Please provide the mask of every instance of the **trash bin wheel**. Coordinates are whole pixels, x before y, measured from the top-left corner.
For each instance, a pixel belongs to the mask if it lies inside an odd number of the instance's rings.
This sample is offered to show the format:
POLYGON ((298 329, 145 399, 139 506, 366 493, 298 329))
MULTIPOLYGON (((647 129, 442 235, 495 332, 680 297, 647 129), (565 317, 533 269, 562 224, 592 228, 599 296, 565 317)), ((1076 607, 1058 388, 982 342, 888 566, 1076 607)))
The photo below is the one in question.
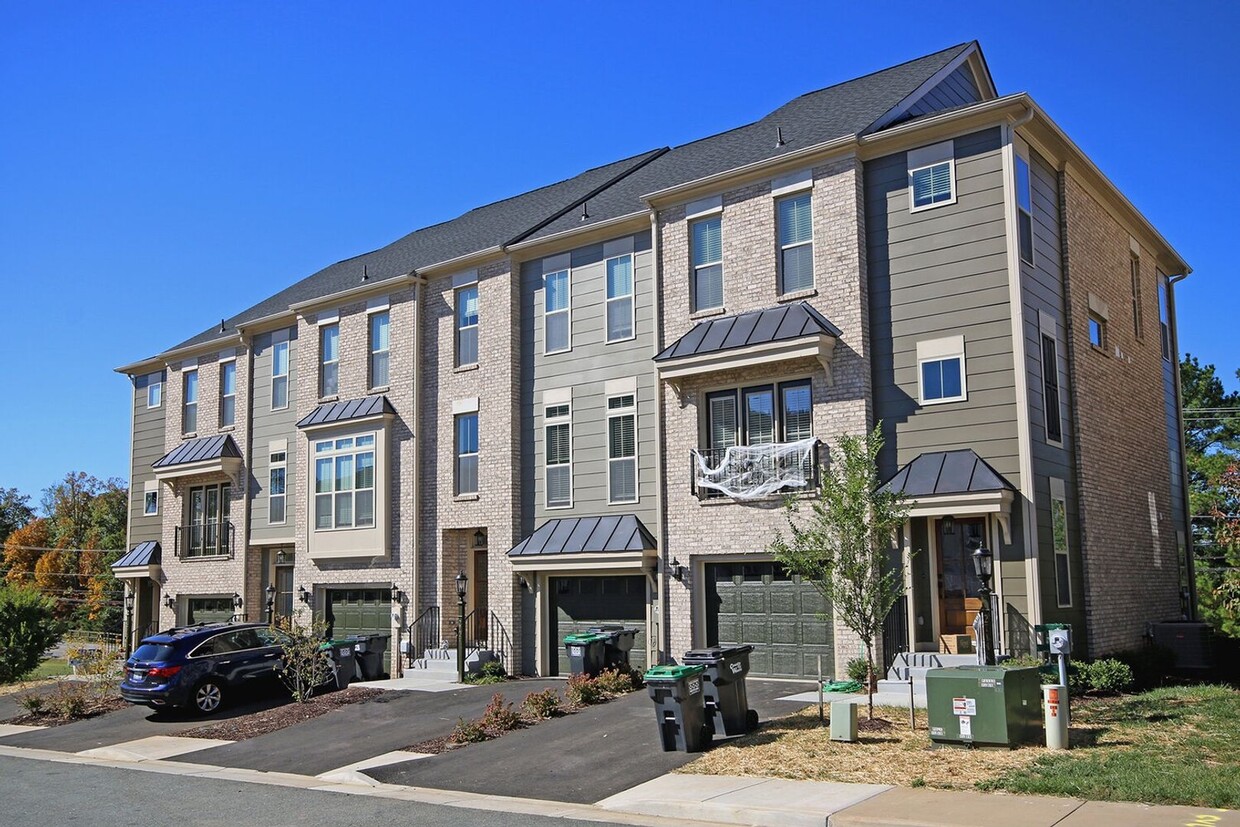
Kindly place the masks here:
POLYGON ((746 719, 747 730, 752 731, 756 730, 759 724, 759 716, 757 711, 753 709, 748 709, 746 719))
POLYGON ((712 742, 715 731, 713 725, 709 723, 705 723, 702 725, 701 736, 701 750, 704 751, 709 748, 712 742))

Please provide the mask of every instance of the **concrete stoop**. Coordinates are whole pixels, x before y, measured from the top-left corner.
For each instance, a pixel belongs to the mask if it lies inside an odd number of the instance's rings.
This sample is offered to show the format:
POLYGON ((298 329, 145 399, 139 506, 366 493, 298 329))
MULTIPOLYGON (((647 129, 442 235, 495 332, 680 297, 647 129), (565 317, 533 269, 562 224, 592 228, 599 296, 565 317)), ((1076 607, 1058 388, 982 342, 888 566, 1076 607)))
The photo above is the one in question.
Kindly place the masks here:
POLYGON ((922 696, 926 695, 925 676, 929 669, 977 664, 977 656, 972 654, 958 655, 938 653, 915 652, 898 654, 895 659, 885 678, 877 681, 877 690, 881 693, 901 693, 907 698, 909 679, 913 681, 915 695, 922 696))

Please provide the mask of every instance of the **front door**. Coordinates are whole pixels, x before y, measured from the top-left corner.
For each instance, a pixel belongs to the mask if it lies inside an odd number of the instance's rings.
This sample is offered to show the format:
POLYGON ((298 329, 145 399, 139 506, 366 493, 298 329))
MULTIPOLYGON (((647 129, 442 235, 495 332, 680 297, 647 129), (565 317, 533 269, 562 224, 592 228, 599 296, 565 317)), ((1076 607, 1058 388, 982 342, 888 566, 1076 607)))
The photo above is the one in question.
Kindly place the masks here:
POLYGON ((980 582, 975 573, 972 557, 973 551, 983 542, 985 518, 956 519, 948 534, 943 520, 938 520, 938 591, 940 614, 940 638, 948 641, 948 648, 954 650, 952 643, 956 636, 971 634, 973 621, 981 606, 979 594, 980 582))
POLYGON ((474 614, 475 622, 475 637, 477 642, 481 643, 487 641, 487 624, 489 613, 488 607, 487 584, 488 563, 487 558, 487 549, 474 549, 473 576, 471 583, 472 591, 471 610, 474 614))

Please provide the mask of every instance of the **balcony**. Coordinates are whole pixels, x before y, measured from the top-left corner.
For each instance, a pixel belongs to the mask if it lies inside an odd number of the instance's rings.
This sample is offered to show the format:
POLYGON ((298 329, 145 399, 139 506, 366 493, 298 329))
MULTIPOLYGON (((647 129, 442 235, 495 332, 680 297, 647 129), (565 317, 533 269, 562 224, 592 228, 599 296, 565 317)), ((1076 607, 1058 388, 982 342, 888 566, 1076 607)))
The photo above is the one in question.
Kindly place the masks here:
POLYGON ((185 526, 176 526, 175 531, 174 556, 179 559, 214 558, 225 557, 229 559, 233 557, 235 542, 235 533, 233 524, 228 520, 185 526))
POLYGON ((820 451, 822 444, 816 437, 795 442, 733 447, 718 449, 692 449, 690 453, 691 469, 691 492, 701 500, 728 498, 741 501, 749 501, 817 490, 820 479, 820 451))

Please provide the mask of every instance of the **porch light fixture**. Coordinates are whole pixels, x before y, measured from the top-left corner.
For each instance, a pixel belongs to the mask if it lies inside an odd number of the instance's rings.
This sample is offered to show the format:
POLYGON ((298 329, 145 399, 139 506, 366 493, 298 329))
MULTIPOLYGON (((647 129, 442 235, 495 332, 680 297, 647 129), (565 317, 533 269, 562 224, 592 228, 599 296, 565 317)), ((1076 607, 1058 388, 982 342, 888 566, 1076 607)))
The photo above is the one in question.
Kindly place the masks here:
POLYGON ((134 596, 132 592, 126 592, 124 599, 124 608, 126 613, 128 614, 132 613, 134 606, 134 596))
POLYGON ((232 596, 232 605, 235 610, 240 610, 243 604, 243 601, 241 597, 238 593, 234 592, 232 596))
POLYGON ((266 600, 266 612, 268 625, 273 624, 274 620, 274 612, 276 589, 275 584, 270 584, 265 588, 266 600))
POLYGON ((164 604, 167 608, 172 609, 176 607, 176 595, 166 595, 164 600, 164 604))
POLYGON ((287 558, 287 552, 282 548, 277 550, 276 557, 276 561, 277 565, 281 565, 285 563, 287 558))
POLYGON ((463 601, 467 592, 467 585, 468 579, 463 570, 455 577, 456 590, 458 599, 463 601))
POLYGON ((677 558, 673 557, 669 565, 669 569, 672 577, 678 581, 683 580, 684 568, 682 564, 680 564, 677 558))
POLYGON ((485 548, 487 545, 487 534, 485 530, 481 529, 475 531, 473 538, 475 548, 485 548))
POLYGON ((951 536, 955 534, 955 525, 954 516, 948 515, 943 517, 941 521, 942 533, 946 536, 951 536))
POLYGON ((458 601, 457 642, 457 656, 458 682, 463 684, 465 679, 465 631, 466 616, 465 609, 468 578, 462 569, 455 579, 458 601))
POLYGON ((991 581, 993 574, 993 552, 983 544, 979 544, 972 556, 975 572, 980 582, 978 593, 981 603, 979 614, 982 621, 978 636, 978 642, 984 665, 994 665, 994 645, 991 604, 991 581))
POLYGON ((391 587, 391 598, 394 603, 399 604, 403 604, 404 595, 399 586, 394 581, 391 587))
POLYGON ((980 545, 974 552, 972 557, 975 573, 984 586, 989 586, 993 573, 993 554, 990 549, 984 545, 980 545))
POLYGON ((298 600, 309 605, 311 593, 305 589, 304 585, 298 587, 298 600))

